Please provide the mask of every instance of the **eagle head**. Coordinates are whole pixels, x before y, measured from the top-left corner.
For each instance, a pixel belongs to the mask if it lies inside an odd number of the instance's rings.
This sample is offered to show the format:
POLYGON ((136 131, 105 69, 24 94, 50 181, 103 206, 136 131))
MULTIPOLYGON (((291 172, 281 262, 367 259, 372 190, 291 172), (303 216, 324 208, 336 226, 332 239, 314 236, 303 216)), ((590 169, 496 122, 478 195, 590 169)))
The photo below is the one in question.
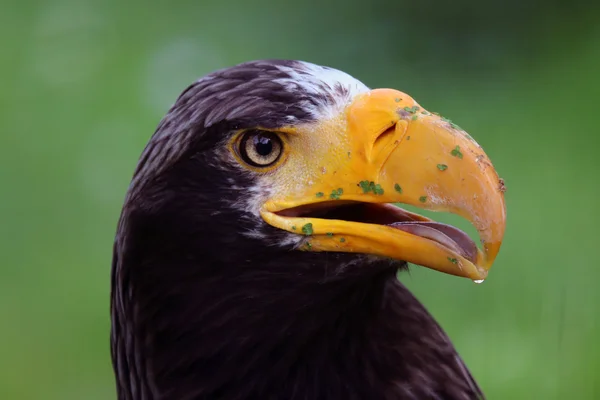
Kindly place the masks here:
POLYGON ((393 89, 371 89, 342 71, 298 61, 266 60, 245 63, 209 74, 192 84, 182 93, 161 122, 142 153, 126 197, 115 240, 112 281, 112 350, 121 398, 369 398, 380 388, 417 393, 416 385, 439 399, 453 387, 447 374, 456 373, 455 390, 475 390, 443 333, 422 307, 394 277, 409 262, 473 280, 484 280, 500 248, 505 228, 505 203, 500 180, 484 150, 465 132, 450 120, 428 111, 407 94, 393 89), (471 221, 479 234, 481 249, 462 231, 391 204, 406 204, 429 210, 453 212, 471 221), (452 367, 436 373, 444 354, 452 367))

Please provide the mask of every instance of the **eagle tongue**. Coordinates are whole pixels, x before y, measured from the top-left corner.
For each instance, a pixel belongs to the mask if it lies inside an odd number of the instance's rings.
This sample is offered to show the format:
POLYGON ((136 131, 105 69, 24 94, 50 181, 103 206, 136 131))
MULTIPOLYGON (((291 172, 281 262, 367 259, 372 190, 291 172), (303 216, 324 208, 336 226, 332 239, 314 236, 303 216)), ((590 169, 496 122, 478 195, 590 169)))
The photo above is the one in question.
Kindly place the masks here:
POLYGON ((388 225, 403 231, 438 242, 444 246, 460 254, 467 259, 473 262, 476 262, 478 251, 477 246, 468 235, 459 229, 449 225, 436 222, 407 221, 403 222, 396 222, 388 225))

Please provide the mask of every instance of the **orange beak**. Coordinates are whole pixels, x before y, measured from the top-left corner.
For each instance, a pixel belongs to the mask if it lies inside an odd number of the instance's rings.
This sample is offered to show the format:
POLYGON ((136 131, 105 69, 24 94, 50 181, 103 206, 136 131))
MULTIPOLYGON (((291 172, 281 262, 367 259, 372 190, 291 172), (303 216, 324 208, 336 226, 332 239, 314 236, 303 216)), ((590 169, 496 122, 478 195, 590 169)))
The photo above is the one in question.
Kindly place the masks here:
POLYGON ((468 134, 451 122, 422 108, 409 95, 390 89, 377 89, 357 97, 342 115, 309 128, 310 135, 297 135, 295 146, 288 155, 293 166, 287 173, 302 177, 307 184, 289 184, 285 190, 278 191, 264 204, 261 213, 266 222, 281 229, 307 236, 303 250, 366 253, 403 260, 451 274, 477 280, 485 279, 499 251, 505 230, 506 212, 502 183, 484 151, 468 134), (482 246, 481 250, 456 228, 436 223, 429 219, 386 204, 403 203, 430 210, 451 212, 469 220, 477 230, 482 246), (363 203, 372 215, 387 215, 380 220, 371 219, 324 218, 294 211, 336 207, 363 203))

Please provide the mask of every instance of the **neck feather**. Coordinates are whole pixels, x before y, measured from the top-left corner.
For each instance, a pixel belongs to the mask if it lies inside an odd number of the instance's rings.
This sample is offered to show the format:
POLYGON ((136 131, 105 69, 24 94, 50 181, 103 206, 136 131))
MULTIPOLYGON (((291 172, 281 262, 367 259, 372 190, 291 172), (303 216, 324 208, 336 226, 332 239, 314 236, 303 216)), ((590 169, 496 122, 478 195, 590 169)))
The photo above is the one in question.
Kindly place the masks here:
POLYGON ((135 213, 130 215, 125 238, 116 248, 113 262, 112 321, 112 352, 120 400, 157 399, 264 399, 477 398, 470 378, 445 335, 424 308, 396 278, 397 270, 406 266, 386 260, 374 260, 349 254, 297 252, 261 246, 251 242, 235 241, 201 246, 188 231, 178 238, 169 218, 137 218, 135 213))

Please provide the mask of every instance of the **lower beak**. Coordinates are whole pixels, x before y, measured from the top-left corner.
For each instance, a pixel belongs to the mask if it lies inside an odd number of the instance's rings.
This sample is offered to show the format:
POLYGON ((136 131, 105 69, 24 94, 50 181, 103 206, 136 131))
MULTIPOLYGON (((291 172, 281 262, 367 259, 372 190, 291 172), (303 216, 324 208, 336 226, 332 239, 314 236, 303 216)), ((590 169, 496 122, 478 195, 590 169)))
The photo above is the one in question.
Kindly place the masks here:
POLYGON ((266 222, 279 228, 309 236, 307 250, 353 252, 379 255, 410 262, 444 272, 477 280, 485 278, 499 251, 505 230, 506 214, 502 183, 487 156, 479 145, 457 125, 420 107, 409 95, 391 89, 377 89, 360 96, 347 108, 342 131, 321 129, 320 139, 325 143, 336 143, 335 148, 328 147, 326 153, 307 156, 312 159, 307 164, 333 171, 332 176, 314 175, 313 185, 270 199, 263 207, 262 215, 266 222), (312 217, 308 214, 284 212, 286 210, 308 208, 327 202, 327 207, 337 204, 374 203, 403 203, 430 210, 455 213, 469 220, 477 230, 482 246, 482 250, 467 242, 457 229, 436 223, 427 218, 390 207, 380 207, 379 212, 388 213, 384 223, 312 217), (300 232, 301 227, 310 226, 310 232, 300 232))

